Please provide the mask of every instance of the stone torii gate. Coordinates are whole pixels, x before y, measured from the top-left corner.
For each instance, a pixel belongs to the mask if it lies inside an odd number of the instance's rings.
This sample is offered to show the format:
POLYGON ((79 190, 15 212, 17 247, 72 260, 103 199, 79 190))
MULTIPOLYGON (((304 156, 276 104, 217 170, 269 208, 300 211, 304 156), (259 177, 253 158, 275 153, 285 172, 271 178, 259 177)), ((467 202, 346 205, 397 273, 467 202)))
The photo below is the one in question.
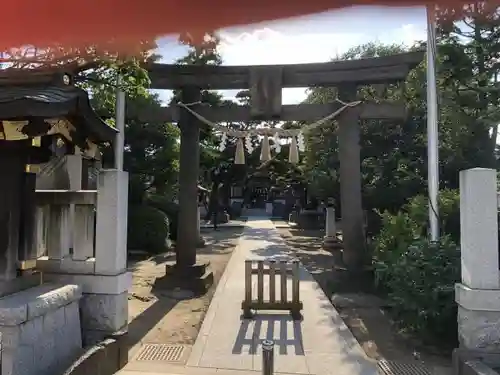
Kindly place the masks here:
MULTIPOLYGON (((354 102, 358 86, 362 85, 395 83, 404 81, 409 71, 422 61, 424 52, 412 52, 393 56, 336 62, 290 65, 248 66, 207 66, 152 64, 147 66, 153 89, 180 89, 182 102, 186 104, 196 103, 201 100, 201 89, 249 89, 251 94, 250 106, 235 105, 216 107, 201 106, 196 104, 190 105, 191 109, 213 122, 242 122, 254 120, 308 121, 313 122, 323 118, 339 109, 342 105, 338 103, 282 105, 282 88, 307 87, 337 87, 340 99, 345 102, 354 102)), ((403 119, 406 115, 405 103, 373 102, 364 102, 358 106, 346 109, 336 119, 339 125, 339 145, 342 221, 344 248, 343 260, 348 270, 356 271, 362 268, 367 260, 364 234, 361 186, 360 133, 359 120, 374 119, 403 119)), ((179 220, 177 268, 184 275, 198 276, 205 271, 205 266, 196 263, 197 203, 195 199, 198 179, 199 163, 199 139, 200 121, 186 110, 177 106, 171 106, 158 111, 138 114, 144 122, 155 120, 178 122, 181 130, 180 161, 179 220)))

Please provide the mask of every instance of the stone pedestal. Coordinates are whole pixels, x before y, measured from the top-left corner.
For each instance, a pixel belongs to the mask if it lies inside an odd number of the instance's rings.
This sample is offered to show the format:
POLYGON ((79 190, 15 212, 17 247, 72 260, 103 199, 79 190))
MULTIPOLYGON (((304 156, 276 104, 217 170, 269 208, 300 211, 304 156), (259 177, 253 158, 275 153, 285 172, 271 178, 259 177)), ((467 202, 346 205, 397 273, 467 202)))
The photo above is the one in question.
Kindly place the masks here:
POLYGON ((273 206, 272 202, 266 202, 265 208, 266 212, 267 215, 271 216, 273 212, 273 206))
POLYGON ((327 207, 326 212, 326 222, 325 226, 326 230, 326 234, 324 238, 323 245, 324 248, 330 250, 340 249, 341 245, 337 237, 335 209, 335 207, 327 207))
POLYGON ((162 286, 168 289, 180 288, 181 289, 191 290, 197 294, 202 294, 206 292, 213 283, 213 272, 210 270, 208 262, 199 262, 189 266, 179 266, 177 263, 173 262, 166 265, 166 274, 164 279, 162 282, 162 286))
POLYGON ((462 284, 457 284, 455 288, 455 299, 458 305, 458 314, 457 319, 458 325, 460 346, 467 349, 481 349, 491 351, 500 351, 500 290, 490 290, 472 289, 462 284))
POLYGON ((2 375, 51 375, 60 372, 60 367, 68 365, 82 350, 82 341, 80 327, 79 301, 82 295, 79 286, 75 285, 45 284, 0 299, 0 331, 2 338, 2 352, 1 371, 2 375))
POLYGON ((461 283, 456 285, 455 292, 455 298, 458 305, 458 330, 461 347, 468 349, 483 349, 496 351, 500 350, 500 280, 498 246, 497 192, 496 171, 492 169, 475 168, 460 172, 460 209, 461 231, 461 283))

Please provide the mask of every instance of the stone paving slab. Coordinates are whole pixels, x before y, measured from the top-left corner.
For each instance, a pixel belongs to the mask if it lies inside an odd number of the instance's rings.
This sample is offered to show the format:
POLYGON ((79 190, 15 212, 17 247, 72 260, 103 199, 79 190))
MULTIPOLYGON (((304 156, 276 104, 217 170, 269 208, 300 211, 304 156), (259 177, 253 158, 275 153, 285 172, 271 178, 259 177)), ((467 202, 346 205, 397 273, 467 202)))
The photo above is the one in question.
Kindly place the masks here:
POLYGON ((246 227, 221 279, 190 356, 187 363, 187 367, 224 370, 261 371, 261 341, 265 339, 275 340, 275 373, 327 375, 369 375, 377 373, 376 364, 367 358, 364 352, 338 314, 311 275, 301 265, 300 272, 301 281, 300 286, 301 299, 304 305, 302 322, 294 322, 287 313, 258 313, 254 320, 241 320, 241 302, 244 295, 244 259, 290 258, 290 252, 271 221, 267 219, 249 220, 246 227))

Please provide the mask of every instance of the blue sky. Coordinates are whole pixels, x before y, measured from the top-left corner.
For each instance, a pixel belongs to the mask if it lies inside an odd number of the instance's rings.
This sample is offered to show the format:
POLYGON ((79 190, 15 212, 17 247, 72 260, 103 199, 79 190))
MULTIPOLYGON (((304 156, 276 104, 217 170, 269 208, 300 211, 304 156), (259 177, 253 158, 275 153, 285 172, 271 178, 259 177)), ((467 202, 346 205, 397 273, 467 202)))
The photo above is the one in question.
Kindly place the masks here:
MULTIPOLYGON (((394 43, 403 43, 409 45, 426 38, 426 16, 424 7, 387 8, 383 7, 354 7, 297 18, 220 30, 221 41, 220 50, 225 65, 283 64, 325 62, 355 46, 369 42, 394 43)), ((159 41, 159 52, 162 56, 162 62, 171 63, 186 53, 185 47, 179 45, 174 38, 165 38, 159 41)), ((297 103, 305 99, 305 89, 285 89, 283 93, 283 104, 297 103)), ((160 91, 161 98, 166 101, 171 96, 168 91, 160 91)), ((226 97, 233 97, 234 91, 222 92, 226 97)))

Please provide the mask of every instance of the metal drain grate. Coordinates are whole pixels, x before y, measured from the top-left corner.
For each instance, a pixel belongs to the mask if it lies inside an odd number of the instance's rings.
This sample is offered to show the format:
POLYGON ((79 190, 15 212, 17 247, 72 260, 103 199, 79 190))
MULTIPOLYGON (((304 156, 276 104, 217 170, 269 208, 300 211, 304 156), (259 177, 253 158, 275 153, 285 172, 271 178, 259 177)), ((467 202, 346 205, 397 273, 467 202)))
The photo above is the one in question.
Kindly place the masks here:
POLYGON ((154 344, 145 344, 143 348, 139 354, 136 358, 136 361, 152 361, 175 362, 182 362, 184 358, 185 346, 181 345, 154 344))
POLYGON ((397 362, 398 361, 379 360, 377 364, 379 374, 384 375, 432 375, 430 371, 422 364, 411 363, 397 362))

